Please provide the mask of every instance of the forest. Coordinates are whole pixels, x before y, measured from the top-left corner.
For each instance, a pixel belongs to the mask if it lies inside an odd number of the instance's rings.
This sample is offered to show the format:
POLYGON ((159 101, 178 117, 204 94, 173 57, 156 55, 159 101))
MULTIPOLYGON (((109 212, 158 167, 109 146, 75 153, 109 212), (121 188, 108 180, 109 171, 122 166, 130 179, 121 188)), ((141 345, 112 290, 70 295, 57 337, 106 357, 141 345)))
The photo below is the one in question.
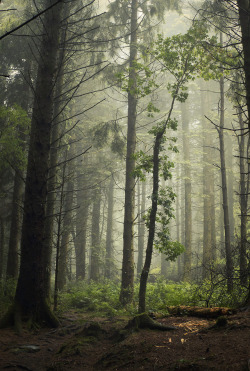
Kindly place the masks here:
POLYGON ((250 83, 250 2, 245 0, 61 0, 0 0, 0 334, 0 368, 14 370, 176 370, 250 370, 249 317, 250 301, 249 193, 250 83), (47 354, 43 340, 58 347, 47 354))

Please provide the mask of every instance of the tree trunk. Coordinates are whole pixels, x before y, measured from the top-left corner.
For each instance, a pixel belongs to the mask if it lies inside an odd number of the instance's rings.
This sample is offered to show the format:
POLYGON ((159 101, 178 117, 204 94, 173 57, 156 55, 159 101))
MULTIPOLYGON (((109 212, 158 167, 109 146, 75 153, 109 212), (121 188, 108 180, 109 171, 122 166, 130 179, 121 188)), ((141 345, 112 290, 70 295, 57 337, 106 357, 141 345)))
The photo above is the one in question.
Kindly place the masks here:
POLYGON ((106 243, 105 267, 105 276, 107 279, 111 279, 113 275, 112 272, 114 254, 113 237, 113 220, 114 198, 114 181, 113 174, 111 174, 111 175, 108 194, 108 209, 107 222, 106 243))
POLYGON ((97 281, 100 279, 100 223, 101 201, 101 193, 100 189, 96 189, 94 196, 93 208, 92 213, 92 219, 91 242, 91 251, 90 272, 90 280, 97 281))
POLYGON ((203 253, 202 276, 203 280, 209 277, 209 273, 213 258, 212 247, 212 208, 213 186, 213 167, 212 160, 213 162, 212 149, 212 138, 208 128, 204 119, 205 113, 205 98, 201 90, 201 104, 202 118, 203 140, 203 197, 204 201, 203 208, 204 217, 203 222, 203 253))
POLYGON ((248 127, 250 131, 250 25, 250 5, 249 1, 243 0, 237 0, 238 7, 239 11, 239 16, 242 38, 242 40, 241 38, 243 48, 244 60, 245 83, 246 91, 246 100, 248 112, 248 127))
POLYGON ((244 128, 243 113, 241 108, 238 108, 238 114, 239 122, 241 130, 240 134, 241 134, 238 138, 239 147, 240 177, 240 187, 239 191, 240 205, 240 257, 240 281, 242 285, 247 285, 247 217, 247 213, 248 214, 247 210, 248 198, 247 185, 246 162, 247 153, 246 148, 246 136, 244 132, 244 128))
POLYGON ((16 170, 14 180, 14 185, 12 207, 10 234, 9 245, 7 265, 6 276, 8 278, 12 278, 17 279, 19 271, 19 260, 18 256, 19 246, 21 238, 21 232, 22 210, 22 199, 24 188, 24 184, 23 180, 18 172, 16 170))
POLYGON ((83 163, 81 160, 79 161, 77 177, 78 190, 77 193, 77 203, 78 207, 76 211, 76 232, 75 245, 76 267, 76 279, 81 280, 85 279, 86 275, 86 252, 87 230, 87 226, 89 213, 90 197, 87 182, 86 170, 88 162, 88 154, 84 154, 83 163), (83 165, 83 174, 81 168, 83 165))
POLYGON ((161 140, 164 132, 160 132, 155 138, 153 160, 153 181, 152 202, 151 209, 149 219, 149 224, 148 231, 149 229, 148 237, 146 253, 145 262, 142 270, 140 279, 139 298, 139 310, 138 308, 139 313, 145 312, 146 308, 146 291, 147 281, 151 263, 153 250, 153 246, 155 233, 155 229, 157 209, 158 204, 157 203, 158 199, 159 185, 159 156, 161 140))
MULTIPOLYGON (((51 142, 50 157, 49 167, 48 188, 48 193, 46 207, 45 233, 44 244, 44 263, 46 267, 46 274, 45 279, 46 289, 48 297, 50 296, 51 278, 51 263, 53 248, 54 226, 55 216, 56 190, 58 186, 57 178, 58 170, 59 170, 57 166, 58 160, 58 151, 59 143, 58 141, 61 130, 59 124, 61 117, 60 113, 62 108, 62 104, 59 97, 54 103, 54 115, 55 119, 52 126, 51 142)), ((57 78, 56 85, 55 96, 60 97, 63 89, 64 71, 65 44, 64 42, 66 30, 61 30, 60 35, 60 39, 63 45, 60 50, 59 55, 58 62, 61 67, 57 78)), ((66 12, 64 12, 64 16, 66 16, 66 12)))
MULTIPOLYGON (((40 52, 40 58, 35 90, 35 97, 31 127, 31 134, 29 150, 26 182, 24 204, 24 215, 22 228, 20 273, 19 277, 13 306, 2 320, 0 325, 3 326, 15 322, 18 328, 22 319, 52 326, 57 326, 58 322, 52 313, 47 303, 47 296, 45 286, 44 246, 45 210, 47 195, 47 180, 48 176, 51 128, 53 119, 53 95, 57 70, 57 53, 59 46, 59 34, 61 18, 61 12, 62 4, 59 4, 45 13, 43 37, 40 52)), ((47 1, 46 5, 51 5, 53 1, 47 1)))
POLYGON ((232 291, 233 287, 233 265, 231 249, 231 239, 229 217, 228 199, 227 190, 227 180, 225 159, 224 136, 224 110, 225 112, 224 103, 224 79, 222 76, 220 79, 220 102, 220 126, 218 130, 219 135, 220 149, 221 174, 222 186, 223 209, 224 215, 224 225, 225 241, 226 263, 226 272, 228 291, 232 291))
POLYGON ((123 240, 123 250, 122 273, 122 277, 120 297, 120 302, 125 305, 131 302, 133 298, 134 284, 134 250, 133 243, 134 233, 133 229, 134 223, 135 184, 135 180, 133 176, 133 172, 135 168, 135 160, 133 156, 136 148, 136 114, 137 100, 135 90, 136 92, 136 73, 133 64, 137 57, 137 30, 138 26, 137 22, 138 0, 132 0, 131 9, 131 28, 130 51, 130 69, 129 76, 130 88, 128 94, 128 116, 127 139, 126 168, 125 197, 124 225, 123 240))
POLYGON ((71 159, 75 156, 74 148, 74 144, 71 144, 70 149, 68 153, 67 160, 67 176, 66 181, 67 183, 66 192, 64 196, 64 213, 62 233, 61 240, 58 263, 58 289, 59 291, 63 290, 64 286, 66 285, 67 279, 68 262, 70 242, 71 237, 72 225, 73 195, 74 197, 74 161, 71 159))
POLYGON ((182 115, 183 139, 183 154, 185 161, 184 168, 185 184, 184 182, 185 214, 185 242, 184 247, 185 245, 184 260, 184 269, 183 280, 187 282, 191 280, 191 273, 192 251, 192 219, 191 196, 191 175, 190 156, 189 133, 189 123, 188 112, 187 108, 186 103, 182 104, 181 103, 182 115))
POLYGON ((138 247, 137 268, 137 276, 139 277, 141 273, 143 265, 143 255, 144 245, 145 227, 145 223, 143 218, 144 212, 145 214, 146 200, 146 181, 142 181, 141 184, 141 191, 140 188, 140 183, 138 180, 138 247))

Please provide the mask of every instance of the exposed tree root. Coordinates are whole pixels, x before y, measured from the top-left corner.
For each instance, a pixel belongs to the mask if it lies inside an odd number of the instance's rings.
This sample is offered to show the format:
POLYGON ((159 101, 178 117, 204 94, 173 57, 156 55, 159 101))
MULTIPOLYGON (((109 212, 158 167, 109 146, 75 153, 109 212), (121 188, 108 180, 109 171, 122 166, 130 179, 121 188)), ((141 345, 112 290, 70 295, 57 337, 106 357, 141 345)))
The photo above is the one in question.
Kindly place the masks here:
POLYGON ((136 330, 141 328, 142 329, 148 328, 149 329, 156 330, 167 331, 176 330, 177 328, 173 326, 166 326, 159 323, 155 321, 151 318, 145 313, 143 313, 136 316, 131 320, 128 323, 125 327, 125 329, 132 329, 136 330))

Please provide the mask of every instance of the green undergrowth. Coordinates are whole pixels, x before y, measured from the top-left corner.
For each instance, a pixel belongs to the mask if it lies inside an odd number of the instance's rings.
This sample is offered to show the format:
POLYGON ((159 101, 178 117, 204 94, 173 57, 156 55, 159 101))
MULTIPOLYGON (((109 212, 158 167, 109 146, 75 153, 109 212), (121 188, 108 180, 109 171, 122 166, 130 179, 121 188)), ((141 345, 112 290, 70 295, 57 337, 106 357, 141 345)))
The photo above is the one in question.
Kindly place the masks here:
MULTIPOLYGON (((228 293, 225 279, 222 276, 218 275, 211 280, 206 280, 198 284, 183 283, 183 282, 178 283, 166 280, 161 277, 157 279, 155 283, 148 283, 146 297, 146 306, 148 311, 161 313, 164 315, 168 314, 167 307, 172 306, 184 305, 210 307, 227 307, 236 308, 243 305, 247 294, 247 288, 242 287, 239 283, 239 279, 234 281, 234 288, 232 292, 228 293)), ((120 289, 120 282, 116 281, 103 280, 99 282, 80 281, 76 282, 70 282, 65 290, 59 294, 59 305, 58 310, 59 314, 71 309, 90 314, 110 317, 126 315, 133 316, 138 313, 138 303, 139 283, 135 283, 134 300, 132 304, 122 307, 119 301, 120 289)), ((5 312, 13 300, 17 281, 11 280, 4 282, 0 282, 0 314, 5 312)))
MULTIPOLYGON (((146 302, 147 310, 164 314, 168 314, 167 307, 171 306, 185 305, 211 307, 215 306, 232 307, 238 307, 244 300, 247 291, 239 285, 235 285, 234 291, 230 295, 227 291, 226 282, 212 282, 208 280, 200 284, 178 283, 159 278, 155 283, 148 283, 147 288, 146 302)), ((70 284, 65 291, 60 294, 60 301, 59 310, 63 312, 73 308, 83 312, 92 312, 95 314, 112 317, 118 315, 125 315, 123 314, 133 315, 137 313, 138 309, 138 299, 139 283, 135 284, 134 302, 124 308, 119 301, 120 283, 105 280, 98 283, 94 282, 78 281, 80 282, 70 284)))

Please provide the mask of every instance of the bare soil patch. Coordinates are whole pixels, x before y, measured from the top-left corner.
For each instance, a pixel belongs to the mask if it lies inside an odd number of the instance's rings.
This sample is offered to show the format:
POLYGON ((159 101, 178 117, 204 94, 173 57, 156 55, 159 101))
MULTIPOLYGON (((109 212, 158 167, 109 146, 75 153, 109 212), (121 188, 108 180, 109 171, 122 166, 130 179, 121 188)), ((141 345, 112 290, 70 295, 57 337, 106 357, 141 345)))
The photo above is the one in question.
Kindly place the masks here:
POLYGON ((160 323, 177 327, 177 330, 165 332, 145 329, 134 332, 127 337, 117 336, 119 330, 123 329, 129 319, 123 318, 92 318, 85 314, 72 311, 64 314, 60 328, 55 330, 43 329, 31 332, 26 330, 19 336, 11 329, 0 330, 0 370, 57 371, 64 371, 69 370, 74 371, 87 370, 91 371, 114 370, 187 370, 250 371, 250 314, 241 312, 227 317, 228 321, 226 325, 216 328, 211 327, 215 324, 215 319, 205 319, 187 316, 174 316, 158 319, 160 323), (102 330, 96 333, 84 332, 85 327, 94 322, 98 322, 102 330))

